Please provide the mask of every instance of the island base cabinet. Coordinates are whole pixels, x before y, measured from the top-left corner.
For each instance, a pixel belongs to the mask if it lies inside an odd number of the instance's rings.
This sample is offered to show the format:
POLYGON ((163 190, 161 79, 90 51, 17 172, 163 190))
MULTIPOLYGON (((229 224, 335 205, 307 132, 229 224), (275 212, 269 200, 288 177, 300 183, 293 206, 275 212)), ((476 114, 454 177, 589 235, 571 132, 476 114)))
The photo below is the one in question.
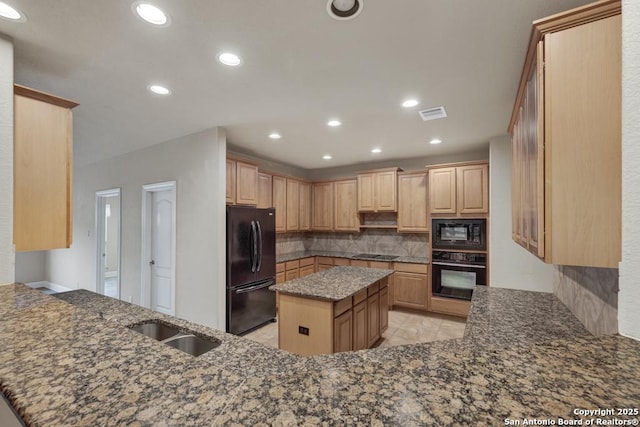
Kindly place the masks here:
POLYGON ((296 354, 306 356, 332 353, 334 344, 334 326, 333 303, 329 301, 317 300, 285 294, 279 294, 279 317, 278 322, 279 348, 296 354))
POLYGON ((278 323, 279 339, 279 348, 303 356, 317 355, 370 348, 380 340, 383 331, 388 327, 388 279, 384 278, 351 296, 338 301, 331 301, 315 299, 302 295, 277 293, 279 319, 278 323))

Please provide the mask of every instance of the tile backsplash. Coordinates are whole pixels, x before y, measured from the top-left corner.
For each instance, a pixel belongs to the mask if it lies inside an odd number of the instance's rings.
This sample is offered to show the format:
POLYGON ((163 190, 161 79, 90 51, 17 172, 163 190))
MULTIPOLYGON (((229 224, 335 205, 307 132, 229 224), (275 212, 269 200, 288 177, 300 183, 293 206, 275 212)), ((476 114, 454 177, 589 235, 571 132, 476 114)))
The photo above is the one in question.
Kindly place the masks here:
POLYGON ((398 233, 392 230, 376 229, 366 229, 359 233, 322 233, 314 232, 302 234, 298 233, 286 233, 277 235, 276 244, 276 254, 281 255, 306 250, 329 251, 346 252, 355 254, 360 253, 373 253, 412 257, 428 257, 429 238, 428 234, 410 233, 398 233))
POLYGON ((595 335, 601 335, 614 334, 618 332, 617 313, 618 291, 618 269, 565 266, 554 265, 554 293, 584 325, 587 330, 595 335))

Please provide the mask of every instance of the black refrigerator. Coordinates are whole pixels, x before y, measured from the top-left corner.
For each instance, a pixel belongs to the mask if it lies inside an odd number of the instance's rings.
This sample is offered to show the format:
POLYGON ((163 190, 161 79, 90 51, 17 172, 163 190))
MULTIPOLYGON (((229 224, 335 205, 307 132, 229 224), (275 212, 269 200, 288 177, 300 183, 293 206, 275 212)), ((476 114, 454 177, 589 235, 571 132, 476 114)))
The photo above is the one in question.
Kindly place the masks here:
POLYGON ((274 320, 276 315, 276 298, 275 293, 267 288, 275 283, 275 208, 261 209, 247 207, 227 206, 227 267, 226 271, 227 301, 226 331, 233 334, 239 335, 267 322, 274 320))

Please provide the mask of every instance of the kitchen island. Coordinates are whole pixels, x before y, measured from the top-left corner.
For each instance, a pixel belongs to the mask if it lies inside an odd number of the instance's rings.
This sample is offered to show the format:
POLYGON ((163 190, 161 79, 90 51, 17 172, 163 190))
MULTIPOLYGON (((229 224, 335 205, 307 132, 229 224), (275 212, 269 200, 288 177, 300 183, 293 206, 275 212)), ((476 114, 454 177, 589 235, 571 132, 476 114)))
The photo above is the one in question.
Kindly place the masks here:
POLYGON ((267 425, 360 425, 392 426, 455 425, 505 425, 505 419, 580 419, 573 409, 636 408, 640 399, 640 342, 616 335, 593 337, 577 325, 570 312, 549 294, 489 288, 474 293, 468 323, 481 322, 478 341, 471 335, 461 339, 309 357, 300 357, 238 337, 80 289, 52 297, 18 284, 0 287, 0 388, 28 426, 136 425, 140 426, 267 425), (217 349, 196 358, 125 328, 128 324, 160 318, 214 337, 223 342, 217 349), (553 312, 552 321, 526 317, 539 308, 541 313, 553 312), (515 320, 518 333, 499 340, 505 328, 515 320))
POLYGON ((278 327, 279 349, 305 356, 371 348, 380 338, 388 325, 388 278, 394 270, 339 266, 274 286, 270 288, 279 293, 279 318, 278 327))

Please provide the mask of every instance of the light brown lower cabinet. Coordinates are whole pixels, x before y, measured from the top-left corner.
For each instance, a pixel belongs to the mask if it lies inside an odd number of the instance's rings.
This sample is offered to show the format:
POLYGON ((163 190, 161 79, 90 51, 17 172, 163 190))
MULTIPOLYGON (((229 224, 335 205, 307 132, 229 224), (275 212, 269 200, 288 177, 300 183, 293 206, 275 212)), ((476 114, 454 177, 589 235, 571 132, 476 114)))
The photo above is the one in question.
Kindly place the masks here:
POLYGON ((334 259, 330 257, 317 257, 317 270, 318 272, 326 270, 333 267, 334 265, 334 259))
POLYGON ((299 277, 299 260, 294 260, 296 261, 290 261, 285 263, 285 280, 288 281, 295 279, 299 277))
POLYGON ((379 291, 367 297, 367 313, 368 321, 367 325, 368 333, 368 347, 372 347, 381 337, 380 328, 380 324, 379 291))
POLYGON ((353 319, 353 350, 359 350, 366 349, 368 343, 367 320, 367 299, 366 290, 364 290, 354 296, 353 319))
POLYGON ((334 352, 350 351, 352 349, 353 319, 353 310, 350 309, 334 319, 334 352))
POLYGON ((383 334, 388 328, 388 322, 389 300, 389 287, 387 286, 381 287, 379 293, 379 306, 380 314, 379 312, 380 324, 380 334, 383 334))
POLYGON ((429 310, 429 305, 430 293, 428 287, 427 273, 428 265, 419 264, 395 263, 395 273, 393 279, 393 289, 392 306, 403 307, 425 311, 429 310))

